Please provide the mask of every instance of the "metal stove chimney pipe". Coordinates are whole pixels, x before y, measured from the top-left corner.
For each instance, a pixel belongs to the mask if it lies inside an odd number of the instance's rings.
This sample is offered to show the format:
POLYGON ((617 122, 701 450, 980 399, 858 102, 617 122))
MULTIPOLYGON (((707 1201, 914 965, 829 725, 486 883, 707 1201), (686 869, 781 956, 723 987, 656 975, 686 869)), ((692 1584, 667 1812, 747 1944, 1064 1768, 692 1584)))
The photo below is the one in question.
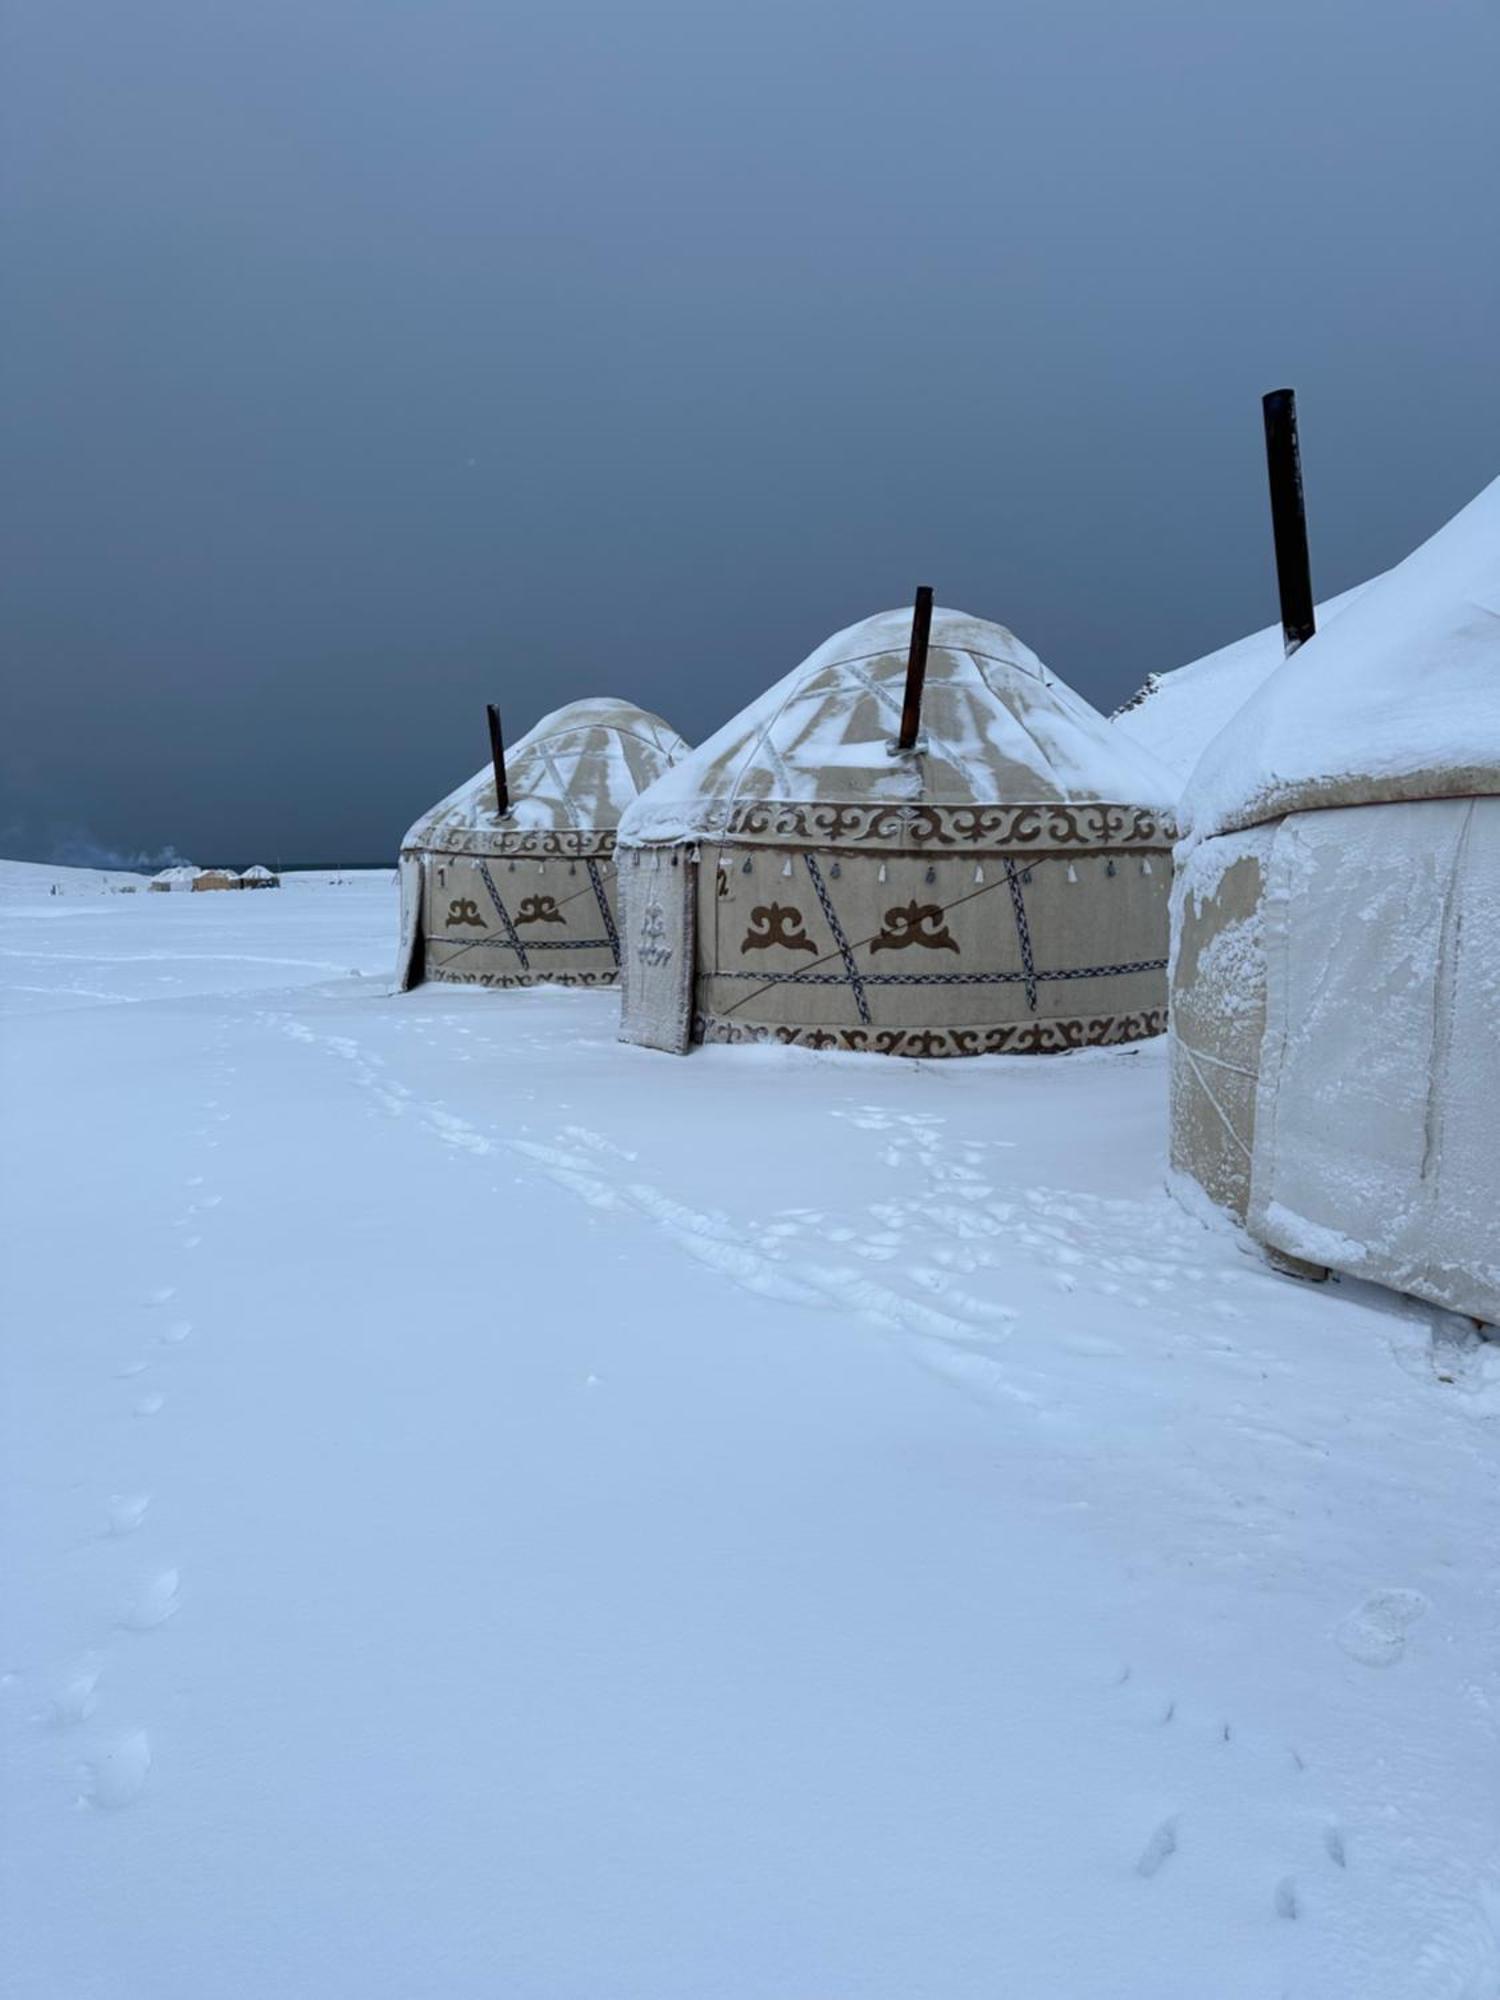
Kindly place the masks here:
POLYGON ((901 723, 896 745, 897 751, 910 752, 915 746, 920 726, 921 704, 928 655, 934 591, 928 586, 920 586, 916 593, 901 723))
POLYGON ((1316 630, 1296 415, 1295 392, 1284 388, 1262 396, 1275 552, 1285 654, 1291 656, 1316 630))

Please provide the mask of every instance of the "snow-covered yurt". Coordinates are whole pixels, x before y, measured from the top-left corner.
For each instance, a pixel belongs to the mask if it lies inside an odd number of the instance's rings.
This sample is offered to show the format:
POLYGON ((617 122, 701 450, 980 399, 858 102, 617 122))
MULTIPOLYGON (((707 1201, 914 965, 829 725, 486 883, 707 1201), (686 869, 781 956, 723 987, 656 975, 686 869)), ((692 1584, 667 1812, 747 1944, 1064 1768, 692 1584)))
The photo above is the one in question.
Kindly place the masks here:
POLYGON ((258 889, 275 888, 280 886, 280 876, 263 865, 257 864, 246 869, 240 877, 242 889, 258 889))
POLYGON ((185 863, 168 867, 153 876, 148 885, 149 890, 156 892, 187 892, 192 890, 196 878, 201 871, 195 864, 185 863))
POLYGON ((241 879, 235 871, 222 868, 203 868, 195 871, 190 884, 191 890, 199 892, 237 890, 241 888, 241 879))
POLYGON ((1186 832, 1175 883, 1172 994, 1172 1162, 1191 1197, 1201 1190, 1272 1250, 1305 1263, 1356 1274, 1491 1321, 1500 1319, 1500 1151, 1494 1125, 1500 1098, 1500 480, 1401 564, 1380 578, 1277 669, 1205 750, 1181 803, 1186 832))
POLYGON ((397 978, 402 991, 425 979, 503 987, 549 982, 589 987, 616 981, 619 962, 614 855, 617 825, 625 808, 687 750, 681 738, 661 719, 623 700, 600 698, 574 702, 544 717, 507 755, 496 748, 496 758, 421 818, 402 842, 400 865, 402 916, 397 978), (505 787, 504 811, 497 809, 497 784, 505 787))
POLYGON ((625 1039, 681 1052, 696 1041, 765 1040, 916 1056, 1062 1050, 1156 1035, 1164 1025, 1173 778, 1056 677, 1006 629, 955 610, 933 612, 915 729, 907 730, 908 694, 918 650, 913 611, 886 612, 838 633, 644 793, 620 823, 625 1039))

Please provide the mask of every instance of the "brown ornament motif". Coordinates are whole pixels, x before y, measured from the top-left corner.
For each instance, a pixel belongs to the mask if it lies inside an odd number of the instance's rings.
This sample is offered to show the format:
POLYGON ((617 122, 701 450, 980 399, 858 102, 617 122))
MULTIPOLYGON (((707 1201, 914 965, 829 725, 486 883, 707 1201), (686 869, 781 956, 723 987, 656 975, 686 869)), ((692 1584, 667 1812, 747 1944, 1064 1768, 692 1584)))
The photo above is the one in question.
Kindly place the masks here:
POLYGON ((560 912, 554 897, 545 895, 533 895, 521 899, 515 921, 518 927, 542 922, 553 923, 562 923, 566 921, 560 912))
POLYGON ((941 907, 935 904, 920 905, 913 901, 904 907, 897 906, 886 911, 882 930, 869 946, 872 953, 886 949, 899 950, 915 945, 930 949, 943 949, 959 954, 960 947, 945 924, 941 907))
POLYGON ((468 926, 482 929, 486 927, 475 900, 470 898, 454 898, 450 902, 445 922, 450 927, 468 926))
POLYGON ((774 903, 769 906, 756 906, 752 909, 749 927, 741 946, 742 955, 752 951, 777 947, 816 954, 817 946, 806 934, 803 916, 797 908, 774 903))

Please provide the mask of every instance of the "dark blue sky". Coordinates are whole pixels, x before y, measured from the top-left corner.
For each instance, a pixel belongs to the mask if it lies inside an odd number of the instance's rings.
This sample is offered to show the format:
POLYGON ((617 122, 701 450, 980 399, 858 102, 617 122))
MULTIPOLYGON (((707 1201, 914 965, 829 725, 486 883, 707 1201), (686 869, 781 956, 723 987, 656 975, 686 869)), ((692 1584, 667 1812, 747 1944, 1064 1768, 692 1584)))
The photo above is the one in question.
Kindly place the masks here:
POLYGON ((636 698, 699 738, 837 627, 934 582, 940 601, 1002 620, 1097 703, 1275 616, 1258 395, 1285 381, 1299 390, 1317 589, 1326 595, 1395 560, 1500 469, 1500 261, 1493 207, 1500 180, 1500 11, 1491 0, 1078 0, 1077 5, 663 0, 8 0, 0 65, 3 106, 3 635, 9 693, 0 744, 0 852, 47 854, 61 839, 211 858, 384 856, 419 809, 484 760, 483 701, 501 699, 512 735, 560 701, 603 691, 636 698))

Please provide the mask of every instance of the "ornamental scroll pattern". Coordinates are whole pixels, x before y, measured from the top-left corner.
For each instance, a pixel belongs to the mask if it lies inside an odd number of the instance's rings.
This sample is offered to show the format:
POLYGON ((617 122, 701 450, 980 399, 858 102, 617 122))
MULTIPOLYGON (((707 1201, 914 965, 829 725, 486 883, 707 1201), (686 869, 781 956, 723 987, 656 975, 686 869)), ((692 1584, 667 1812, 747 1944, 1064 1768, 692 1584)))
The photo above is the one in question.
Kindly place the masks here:
POLYGON ((554 985, 572 987, 608 987, 619 984, 618 969, 576 972, 553 971, 522 973, 505 973, 482 971, 457 971, 428 963, 424 977, 431 982, 502 988, 521 988, 539 985, 554 985))
POLYGON ((929 851, 961 850, 1072 851, 1092 849, 1167 851, 1177 834, 1170 815, 1143 807, 1108 802, 961 806, 885 804, 788 803, 745 801, 734 806, 719 837, 729 841, 831 847, 871 846, 929 851))
POLYGON ((468 824, 421 830, 402 853, 432 852, 445 854, 540 858, 612 858, 616 847, 615 829, 487 829, 468 824))
POLYGON ((936 1028, 812 1027, 743 1023, 704 1013, 694 1014, 693 1039, 701 1043, 775 1042, 783 1045, 921 1058, 941 1058, 990 1054, 1064 1053, 1070 1050, 1128 1043, 1164 1033, 1167 1019, 1165 1008, 1126 1013, 967 1027, 955 1026, 936 1028))

